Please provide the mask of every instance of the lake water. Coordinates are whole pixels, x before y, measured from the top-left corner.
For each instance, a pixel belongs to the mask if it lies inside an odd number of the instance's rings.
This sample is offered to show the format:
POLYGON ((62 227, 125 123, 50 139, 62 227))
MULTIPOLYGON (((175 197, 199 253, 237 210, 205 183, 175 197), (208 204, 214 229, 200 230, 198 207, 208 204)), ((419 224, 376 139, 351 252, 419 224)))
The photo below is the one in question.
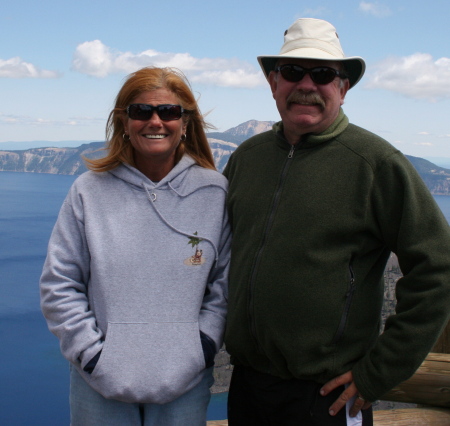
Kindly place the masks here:
MULTIPOLYGON (((69 384, 67 363, 60 353, 57 339, 50 333, 40 312, 38 283, 46 252, 47 243, 60 207, 75 176, 0 172, 0 362, 0 425, 15 426, 31 426, 35 425, 58 426, 69 424, 68 390, 69 384)), ((208 420, 218 420, 226 418, 226 394, 213 395, 208 412, 208 420)), ((450 223, 450 197, 436 196, 437 201, 450 223)))

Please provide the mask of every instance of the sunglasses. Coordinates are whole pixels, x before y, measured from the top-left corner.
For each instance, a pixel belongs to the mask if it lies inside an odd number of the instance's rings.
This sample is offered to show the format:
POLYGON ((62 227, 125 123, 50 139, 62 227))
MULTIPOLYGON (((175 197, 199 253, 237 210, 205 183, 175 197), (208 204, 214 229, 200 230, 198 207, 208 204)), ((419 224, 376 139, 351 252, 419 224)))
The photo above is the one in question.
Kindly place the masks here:
POLYGON ((325 85, 331 83, 337 76, 343 79, 348 78, 346 74, 342 72, 340 72, 333 68, 325 66, 316 67, 312 68, 305 68, 298 65, 288 64, 283 65, 279 66, 275 69, 276 72, 280 72, 282 76, 286 81, 293 82, 297 82, 301 81, 306 74, 309 74, 313 82, 320 85, 325 85))
POLYGON ((169 121, 176 120, 180 119, 182 115, 185 111, 180 105, 170 104, 164 104, 155 106, 147 104, 130 104, 126 109, 129 118, 135 120, 146 121, 150 119, 155 111, 161 120, 165 121, 169 121))

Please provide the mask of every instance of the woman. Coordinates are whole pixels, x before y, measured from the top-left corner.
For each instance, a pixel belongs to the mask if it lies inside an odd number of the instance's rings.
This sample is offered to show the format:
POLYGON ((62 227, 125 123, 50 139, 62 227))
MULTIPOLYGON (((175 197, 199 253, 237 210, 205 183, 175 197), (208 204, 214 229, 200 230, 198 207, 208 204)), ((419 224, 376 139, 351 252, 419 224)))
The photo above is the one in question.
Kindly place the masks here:
POLYGON ((59 338, 62 353, 71 363, 71 425, 204 425, 209 400, 214 356, 220 347, 225 323, 230 234, 225 211, 226 179, 216 171, 204 130, 206 126, 187 81, 181 73, 172 69, 144 68, 130 75, 121 89, 107 123, 107 157, 87 161, 90 170, 75 181, 62 207, 49 243, 48 253, 41 279, 41 306, 50 330, 59 338))

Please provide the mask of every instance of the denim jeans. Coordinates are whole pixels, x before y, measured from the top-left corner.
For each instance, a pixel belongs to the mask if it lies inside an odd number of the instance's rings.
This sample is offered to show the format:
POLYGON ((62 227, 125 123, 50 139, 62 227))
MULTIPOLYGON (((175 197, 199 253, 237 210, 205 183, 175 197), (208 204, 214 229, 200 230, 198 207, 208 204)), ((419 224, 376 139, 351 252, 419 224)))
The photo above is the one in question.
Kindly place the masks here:
POLYGON ((105 398, 89 386, 75 369, 71 365, 70 382, 70 396, 71 426, 175 426, 206 426, 206 412, 211 396, 209 388, 213 385, 213 367, 204 370, 201 382, 191 390, 169 403, 160 405, 154 404, 127 403, 105 398))

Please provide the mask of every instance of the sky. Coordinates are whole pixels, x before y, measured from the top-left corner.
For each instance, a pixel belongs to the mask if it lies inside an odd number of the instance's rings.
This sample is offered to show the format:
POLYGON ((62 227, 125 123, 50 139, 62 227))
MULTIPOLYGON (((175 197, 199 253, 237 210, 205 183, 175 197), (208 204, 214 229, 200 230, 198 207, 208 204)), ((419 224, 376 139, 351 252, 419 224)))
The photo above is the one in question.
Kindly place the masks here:
POLYGON ((311 2, 262 0, 255 1, 173 0, 169 1, 63 0, 23 0, 15 2, 4 0, 0 15, 0 142, 41 141, 104 141, 106 120, 119 90, 128 74, 144 66, 170 66, 179 68, 187 75, 205 118, 221 132, 250 120, 276 121, 280 119, 268 85, 257 63, 256 56, 278 54, 283 42, 284 31, 298 18, 309 17, 328 20, 336 27, 345 55, 364 57, 367 67, 364 78, 348 92, 343 108, 350 121, 383 137, 406 154, 426 158, 450 160, 450 2, 443 0, 424 1, 410 0, 351 1, 317 0, 311 2))

